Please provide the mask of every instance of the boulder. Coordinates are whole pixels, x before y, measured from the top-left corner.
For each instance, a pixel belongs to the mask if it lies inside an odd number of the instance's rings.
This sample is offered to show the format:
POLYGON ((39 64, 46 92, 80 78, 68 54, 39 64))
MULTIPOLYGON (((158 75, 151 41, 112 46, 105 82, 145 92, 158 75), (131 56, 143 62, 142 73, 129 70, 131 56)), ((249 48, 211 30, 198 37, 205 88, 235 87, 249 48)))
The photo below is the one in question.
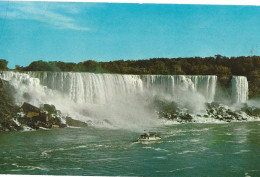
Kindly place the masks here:
POLYGON ((41 114, 38 112, 28 112, 26 116, 27 118, 31 118, 39 116, 41 114))
POLYGON ((66 127, 66 125, 62 123, 61 119, 57 113, 58 112, 55 107, 56 106, 52 105, 45 104, 40 108, 34 106, 28 103, 24 103, 19 110, 23 112, 19 112, 21 113, 17 114, 17 118, 19 121, 21 123, 30 127, 34 129, 39 129, 40 127, 47 128, 55 128, 59 127, 62 128, 66 127))
POLYGON ((63 128, 67 127, 67 125, 62 123, 59 125, 59 128, 63 128))
POLYGON ((88 126, 88 124, 84 122, 77 120, 75 120, 70 117, 66 117, 66 124, 70 126, 80 127, 84 127, 88 126))
POLYGON ((39 107, 38 109, 37 107, 25 102, 24 103, 21 107, 20 110, 22 112, 28 113, 31 112, 38 112, 39 113, 41 111, 39 107))
POLYGON ((180 115, 180 118, 186 121, 191 121, 192 120, 192 116, 189 114, 182 114, 184 115, 180 115))
POLYGON ((52 128, 59 128, 61 126, 57 125, 52 125, 52 128))
POLYGON ((43 104, 42 108, 43 110, 48 112, 50 114, 57 114, 57 111, 55 106, 54 105, 44 104, 43 104))

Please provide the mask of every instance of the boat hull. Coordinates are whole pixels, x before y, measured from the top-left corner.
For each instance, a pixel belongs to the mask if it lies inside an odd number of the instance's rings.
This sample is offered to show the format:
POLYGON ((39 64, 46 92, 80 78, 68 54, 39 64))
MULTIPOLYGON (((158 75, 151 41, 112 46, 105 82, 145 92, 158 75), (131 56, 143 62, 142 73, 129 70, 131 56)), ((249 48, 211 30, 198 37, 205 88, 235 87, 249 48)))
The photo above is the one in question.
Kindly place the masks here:
POLYGON ((142 139, 138 139, 138 142, 145 143, 151 142, 155 142, 160 140, 162 139, 158 137, 156 138, 142 139))

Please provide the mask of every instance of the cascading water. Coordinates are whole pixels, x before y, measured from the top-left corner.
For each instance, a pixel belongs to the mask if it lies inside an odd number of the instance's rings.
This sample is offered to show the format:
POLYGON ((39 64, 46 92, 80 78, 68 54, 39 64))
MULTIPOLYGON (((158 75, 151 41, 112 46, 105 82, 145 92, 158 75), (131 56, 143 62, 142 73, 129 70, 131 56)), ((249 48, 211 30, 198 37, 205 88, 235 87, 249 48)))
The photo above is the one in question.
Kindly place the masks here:
POLYGON ((248 82, 246 77, 244 76, 233 76, 232 79, 232 96, 231 94, 232 102, 235 103, 245 103, 248 99, 248 82))
POLYGON ((201 94, 205 98, 206 102, 210 102, 214 101, 215 92, 217 79, 217 76, 196 76, 176 75, 172 76, 152 75, 146 75, 142 77, 142 78, 144 82, 144 87, 148 88, 149 89, 156 89, 160 92, 164 92, 164 94, 168 94, 178 96, 180 95, 174 93, 181 91, 195 92, 201 94))
POLYGON ((121 99, 127 95, 130 95, 134 93, 141 92, 143 89, 142 82, 139 76, 133 75, 106 74, 81 73, 61 72, 28 72, 29 75, 35 78, 40 78, 41 84, 46 86, 51 89, 59 91, 77 103, 98 103, 103 104, 108 102, 113 99, 121 97, 121 99))
POLYGON ((74 118, 88 123, 97 127, 122 128, 131 129, 138 129, 158 125, 159 122, 154 112, 148 111, 147 106, 148 104, 142 95, 143 91, 143 85, 140 76, 130 75, 98 74, 86 73, 32 72, 25 73, 11 72, 0 72, 0 78, 7 80, 15 87, 16 91, 14 96, 18 105, 28 102, 36 106, 46 103, 55 105, 57 109, 61 111, 64 115, 68 115, 74 118))
MULTIPOLYGON (((162 96, 170 101, 174 101, 183 106, 192 110, 191 113, 196 113, 201 111, 205 111, 205 102, 210 102, 214 101, 215 92, 216 88, 217 76, 191 76, 177 75, 173 76, 153 75, 142 75, 101 74, 85 73, 59 72, 29 72, 25 73, 13 72, 0 72, 0 78, 7 80, 17 89, 15 96, 17 104, 22 104, 26 101, 36 106, 46 103, 55 105, 63 114, 68 115, 76 119, 90 123, 96 126, 118 128, 127 128, 127 129, 151 127, 159 124, 157 116, 149 107, 151 98, 155 96, 162 96)), ((235 95, 239 95, 236 101, 241 102, 246 101, 247 97, 245 98, 241 95, 247 95, 248 89, 246 86, 247 82, 246 79, 234 77, 232 81, 232 89, 236 88, 235 95)))

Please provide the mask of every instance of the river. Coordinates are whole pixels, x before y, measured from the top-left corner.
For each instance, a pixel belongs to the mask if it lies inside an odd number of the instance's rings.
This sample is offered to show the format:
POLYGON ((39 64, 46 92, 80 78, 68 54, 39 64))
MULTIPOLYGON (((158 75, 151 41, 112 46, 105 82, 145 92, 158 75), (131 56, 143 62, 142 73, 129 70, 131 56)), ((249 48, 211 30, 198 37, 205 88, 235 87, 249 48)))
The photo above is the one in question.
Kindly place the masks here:
POLYGON ((46 130, 17 132, 5 132, 0 134, 0 174, 7 174, 64 175, 127 175, 150 176, 260 176, 260 122, 237 122, 235 123, 211 124, 202 124, 196 123, 169 125, 153 129, 161 134, 162 139, 159 143, 141 144, 136 142, 140 133, 123 130, 116 130, 90 127, 82 128, 70 128, 46 130))

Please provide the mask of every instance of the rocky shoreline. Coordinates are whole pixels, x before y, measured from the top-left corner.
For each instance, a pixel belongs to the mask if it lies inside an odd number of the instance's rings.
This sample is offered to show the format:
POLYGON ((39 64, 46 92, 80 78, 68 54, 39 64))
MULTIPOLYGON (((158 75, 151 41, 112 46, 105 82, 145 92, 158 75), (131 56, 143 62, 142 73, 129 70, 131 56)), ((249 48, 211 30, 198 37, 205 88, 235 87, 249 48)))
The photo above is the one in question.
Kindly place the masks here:
POLYGON ((158 114, 159 118, 163 118, 163 119, 176 121, 180 123, 183 123, 196 122, 196 119, 201 118, 205 120, 208 119, 212 119, 224 122, 234 122, 241 121, 256 120, 260 118, 260 109, 254 106, 248 106, 245 102, 244 104, 240 104, 238 108, 236 110, 232 110, 229 106, 219 103, 215 102, 205 104, 206 109, 206 113, 197 114, 193 114, 183 107, 177 106, 179 105, 173 102, 168 102, 156 100, 155 103, 156 107, 155 105, 156 113, 158 114))
POLYGON ((72 119, 71 117, 63 117, 60 111, 56 109, 54 105, 44 104, 40 106, 40 108, 34 106, 26 102, 25 101, 21 107, 15 105, 14 100, 12 96, 15 90, 9 83, 10 82, 0 79, 0 131, 12 131, 16 130, 33 129, 35 130, 43 128, 64 128, 68 126, 84 127, 87 126, 87 123, 72 119))

